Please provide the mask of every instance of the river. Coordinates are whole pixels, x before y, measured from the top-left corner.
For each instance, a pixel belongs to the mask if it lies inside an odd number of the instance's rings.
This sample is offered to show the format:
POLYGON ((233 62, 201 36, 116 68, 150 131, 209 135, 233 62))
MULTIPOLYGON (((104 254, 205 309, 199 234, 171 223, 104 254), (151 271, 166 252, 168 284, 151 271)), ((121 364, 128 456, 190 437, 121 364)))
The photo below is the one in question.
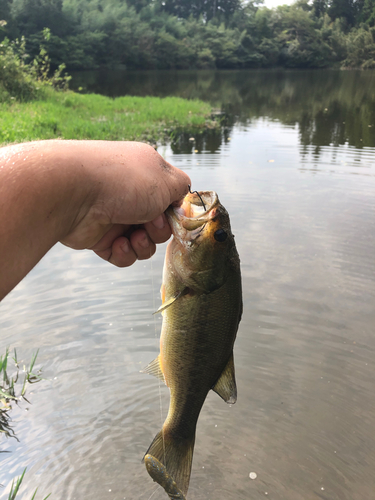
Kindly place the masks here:
MULTIPOLYGON (((157 149, 167 160, 189 173, 195 190, 215 190, 229 212, 242 265, 244 313, 234 351, 238 391, 238 403, 229 407, 214 393, 210 393, 200 414, 188 500, 314 500, 363 500, 375 497, 375 102, 375 72, 305 71, 203 71, 199 72, 99 72, 74 75, 73 85, 109 95, 177 95, 208 100, 216 110, 226 112, 222 130, 180 135, 157 149)), ((45 379, 27 390, 30 403, 22 402, 13 412, 13 425, 19 441, 4 438, 0 482, 6 485, 27 466, 24 484, 25 500, 38 485, 37 499, 51 493, 51 499, 164 500, 167 494, 150 479, 141 460, 166 415, 169 398, 167 387, 139 371, 157 356, 161 318, 152 314, 160 305, 159 293, 165 245, 160 245, 155 256, 128 269, 116 269, 88 251, 74 251, 57 244, 0 305, 1 353, 10 345, 26 363, 39 347, 37 366, 42 366, 45 379)))

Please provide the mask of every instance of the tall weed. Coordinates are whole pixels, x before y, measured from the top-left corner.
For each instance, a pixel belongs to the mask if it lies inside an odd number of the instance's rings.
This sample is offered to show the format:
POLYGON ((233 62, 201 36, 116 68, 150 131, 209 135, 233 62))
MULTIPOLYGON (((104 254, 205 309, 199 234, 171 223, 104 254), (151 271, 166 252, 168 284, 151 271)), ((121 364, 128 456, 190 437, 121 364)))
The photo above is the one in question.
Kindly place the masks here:
MULTIPOLYGON (((65 64, 61 64, 53 74, 51 71, 51 61, 47 50, 43 42, 39 48, 39 54, 30 62, 28 62, 29 56, 26 51, 26 39, 24 37, 11 41, 6 37, 0 44, 0 102, 4 102, 14 100, 26 102, 43 96, 43 91, 45 87, 52 87, 57 90, 67 90, 71 77, 63 74, 65 68, 65 64)), ((48 42, 50 35, 50 30, 46 27, 43 31, 43 39, 48 42)))
POLYGON ((20 40, 10 41, 6 37, 0 45, 0 101, 4 102, 11 99, 16 99, 20 101, 27 101, 33 99, 37 96, 39 89, 38 82, 31 67, 25 63, 27 56, 25 48, 26 44, 25 38, 23 36, 20 40))

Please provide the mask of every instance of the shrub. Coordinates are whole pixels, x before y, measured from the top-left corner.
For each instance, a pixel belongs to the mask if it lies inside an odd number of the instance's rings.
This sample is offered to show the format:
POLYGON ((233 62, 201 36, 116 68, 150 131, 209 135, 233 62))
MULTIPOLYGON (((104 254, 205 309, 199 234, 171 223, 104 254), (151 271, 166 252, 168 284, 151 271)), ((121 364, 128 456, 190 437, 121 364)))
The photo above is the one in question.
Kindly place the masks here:
MULTIPOLYGON (((54 73, 51 74, 50 63, 50 58, 46 49, 42 43, 39 48, 39 54, 30 62, 26 62, 29 57, 26 51, 26 41, 24 37, 11 41, 6 37, 0 45, 0 102, 7 101, 13 99, 24 102, 34 99, 42 94, 43 88, 50 86, 57 90, 67 90, 71 77, 63 74, 65 68, 65 64, 61 64, 54 73)), ((43 29, 43 36, 45 40, 49 41, 50 31, 47 29, 43 29)))
POLYGON ((38 83, 36 79, 32 68, 24 62, 27 56, 25 49, 25 39, 22 37, 21 41, 17 40, 11 42, 6 37, 0 45, 0 101, 5 101, 13 98, 22 101, 26 101, 35 98, 39 90, 38 83))

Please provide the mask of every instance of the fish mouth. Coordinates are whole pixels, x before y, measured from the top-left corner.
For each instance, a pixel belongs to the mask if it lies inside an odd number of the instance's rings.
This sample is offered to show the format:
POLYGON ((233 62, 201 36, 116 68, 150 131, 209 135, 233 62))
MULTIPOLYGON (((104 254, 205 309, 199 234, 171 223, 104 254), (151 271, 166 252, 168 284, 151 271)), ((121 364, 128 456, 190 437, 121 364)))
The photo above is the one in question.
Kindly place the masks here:
POLYGON ((217 192, 211 191, 201 191, 199 192, 192 192, 188 193, 179 205, 172 205, 167 209, 166 214, 172 229, 173 235, 182 241, 187 241, 191 242, 195 240, 204 228, 205 224, 211 220, 216 213, 215 208, 219 203, 217 192))

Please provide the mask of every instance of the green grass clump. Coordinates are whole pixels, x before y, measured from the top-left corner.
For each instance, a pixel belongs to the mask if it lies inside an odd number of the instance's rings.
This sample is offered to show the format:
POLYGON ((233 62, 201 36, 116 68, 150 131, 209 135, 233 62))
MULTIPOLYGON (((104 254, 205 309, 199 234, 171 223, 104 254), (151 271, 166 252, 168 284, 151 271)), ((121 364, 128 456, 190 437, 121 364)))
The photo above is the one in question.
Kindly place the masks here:
MULTIPOLYGON (((11 368, 15 372, 11 375, 9 374, 10 362, 9 349, 6 349, 5 355, 0 356, 0 437, 2 433, 6 437, 12 437, 17 439, 11 425, 10 413, 12 409, 12 403, 18 404, 19 401, 24 400, 30 403, 26 398, 25 394, 28 385, 41 381, 42 379, 40 375, 41 371, 40 369, 35 372, 34 368, 38 352, 33 356, 28 367, 25 364, 21 369, 17 356, 16 348, 14 351, 13 362, 11 368), (22 381, 20 375, 20 369, 24 375, 22 381)), ((27 469, 25 469, 19 478, 13 480, 8 498, 8 500, 15 500, 27 469)), ((35 500, 37 491, 36 489, 30 500, 35 500)), ((46 500, 50 495, 49 495, 42 500, 46 500)))
POLYGON ((0 357, 0 433, 4 434, 7 437, 16 437, 10 423, 10 418, 9 414, 12 408, 12 402, 17 404, 22 399, 28 402, 25 395, 28 384, 32 384, 41 380, 39 369, 36 374, 33 372, 38 352, 33 356, 29 366, 24 365, 22 370, 24 374, 23 380, 20 384, 20 365, 18 361, 16 349, 14 349, 14 355, 13 359, 15 372, 11 377, 8 373, 9 367, 9 350, 7 349, 4 355, 0 357))
MULTIPOLYGON (((8 496, 8 500, 15 500, 18 493, 23 480, 27 469, 25 468, 21 476, 15 480, 14 479, 11 486, 11 490, 8 496)), ((35 500, 36 495, 38 488, 37 488, 31 498, 31 500, 35 500)), ((49 494, 42 500, 47 500, 50 496, 50 494, 49 494)))
POLYGON ((193 129, 206 126, 214 127, 215 123, 210 120, 211 108, 209 104, 196 100, 186 100, 175 97, 160 98, 156 97, 137 97, 127 96, 114 99, 96 94, 84 95, 72 92, 57 92, 51 89, 43 89, 43 99, 27 102, 0 102, 0 145, 11 143, 55 138, 70 139, 125 140, 146 140, 155 142, 167 137, 176 129, 193 129))

